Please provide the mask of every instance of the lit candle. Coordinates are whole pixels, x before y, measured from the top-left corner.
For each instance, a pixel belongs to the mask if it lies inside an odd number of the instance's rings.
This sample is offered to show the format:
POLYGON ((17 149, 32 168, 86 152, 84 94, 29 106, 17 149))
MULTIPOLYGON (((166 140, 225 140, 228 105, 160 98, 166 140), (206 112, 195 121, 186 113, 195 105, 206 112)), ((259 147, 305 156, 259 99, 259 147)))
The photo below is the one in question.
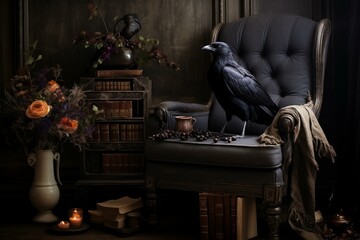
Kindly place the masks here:
POLYGON ((70 223, 67 221, 60 221, 58 224, 58 228, 64 230, 68 229, 70 227, 70 223))
POLYGON ((81 226, 82 224, 82 219, 80 218, 75 217, 71 217, 69 218, 71 226, 77 228, 81 226))
POLYGON ((70 210, 69 219, 70 223, 72 227, 77 228, 81 227, 83 218, 82 215, 82 209, 76 208, 70 210))

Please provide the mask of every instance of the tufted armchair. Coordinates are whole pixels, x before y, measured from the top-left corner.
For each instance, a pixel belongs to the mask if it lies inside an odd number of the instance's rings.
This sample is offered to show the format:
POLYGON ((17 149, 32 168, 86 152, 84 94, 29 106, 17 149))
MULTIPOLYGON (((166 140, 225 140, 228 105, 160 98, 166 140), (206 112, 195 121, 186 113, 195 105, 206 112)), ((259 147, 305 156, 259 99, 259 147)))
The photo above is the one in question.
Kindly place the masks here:
MULTIPOLYGON (((289 163, 284 156, 292 153, 294 127, 297 121, 292 114, 282 114, 277 123, 281 137, 284 143, 280 145, 267 145, 259 144, 258 137, 269 126, 252 122, 248 122, 246 130, 246 137, 232 142, 214 142, 211 138, 201 142, 191 139, 184 141, 170 138, 162 141, 147 140, 145 144, 147 191, 147 204, 151 207, 149 221, 156 224, 156 189, 161 188, 200 192, 232 193, 244 197, 261 198, 265 208, 266 220, 268 227, 267 235, 269 239, 278 239, 282 198, 288 194, 288 172, 289 163)), ((330 31, 330 22, 327 18, 318 22, 299 16, 287 14, 260 14, 239 19, 229 23, 219 24, 214 27, 212 32, 211 41, 222 41, 228 43, 233 49, 239 63, 249 70, 267 91, 277 105, 281 107, 306 104, 310 98, 313 102, 313 112, 319 117, 323 94, 324 75, 330 31)), ((174 129, 176 115, 190 115, 196 118, 195 128, 218 133, 225 122, 225 113, 213 95, 208 104, 186 103, 174 101, 164 101, 155 110, 155 114, 162 128, 169 129, 174 129)), ((232 121, 227 125, 225 132, 231 134, 240 134, 244 123, 234 116, 232 121)))

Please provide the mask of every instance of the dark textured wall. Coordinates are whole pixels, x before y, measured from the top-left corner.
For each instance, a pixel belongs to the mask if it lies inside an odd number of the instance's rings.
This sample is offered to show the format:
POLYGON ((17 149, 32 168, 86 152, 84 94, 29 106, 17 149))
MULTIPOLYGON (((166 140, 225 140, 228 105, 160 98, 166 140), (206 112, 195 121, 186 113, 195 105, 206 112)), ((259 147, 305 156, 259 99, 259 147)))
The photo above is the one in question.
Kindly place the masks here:
MULTIPOLYGON (((121 17, 129 13, 137 13, 142 24, 142 28, 138 35, 153 37, 160 40, 160 47, 169 57, 181 66, 181 71, 176 72, 164 66, 160 66, 153 62, 145 67, 144 74, 150 77, 153 82, 153 90, 154 104, 163 99, 178 99, 186 101, 196 100, 205 102, 208 98, 209 92, 205 76, 209 61, 208 56, 201 51, 201 47, 209 42, 212 25, 212 2, 208 0, 185 0, 181 1, 143 0, 98 0, 97 4, 103 10, 106 23, 110 26, 115 15, 121 17)), ((93 51, 72 46, 72 40, 82 29, 89 32, 98 31, 106 31, 99 19, 88 20, 90 15, 87 9, 88 0, 75 1, 69 0, 53 1, 29 0, 29 43, 39 39, 39 46, 48 62, 62 64, 64 77, 69 81, 75 81, 86 73, 86 68, 91 58, 93 51)))
MULTIPOLYGON (((210 92, 206 78, 206 74, 210 61, 209 55, 202 52, 201 47, 210 41, 211 28, 219 21, 230 21, 239 17, 260 13, 272 12, 283 13, 294 13, 317 20, 323 17, 329 17, 333 22, 332 15, 332 1, 310 0, 183 0, 97 0, 96 3, 104 10, 106 23, 110 23, 115 15, 122 16, 129 13, 137 13, 142 23, 141 35, 158 38, 162 49, 171 59, 180 64, 181 71, 177 72, 155 63, 148 65, 144 70, 144 74, 152 79, 153 92, 152 107, 163 100, 174 100, 205 103, 209 99, 210 92)), ((90 31, 103 30, 101 22, 88 20, 89 14, 87 8, 88 0, 27 0, 3 0, 0 5, 1 19, 1 45, 0 80, 1 92, 18 65, 21 58, 19 54, 27 41, 31 43, 38 39, 38 46, 48 65, 59 63, 63 69, 63 75, 68 84, 79 81, 80 77, 86 74, 86 70, 92 56, 92 52, 72 45, 73 38, 82 30, 90 31), (19 20, 19 16, 23 16, 24 12, 18 12, 20 4, 28 2, 28 20, 24 26, 19 20), (28 23, 28 32, 25 30, 28 23)), ((0 163, 0 188, 2 195, 9 203, 15 198, 24 199, 24 206, 28 205, 27 194, 32 178, 32 170, 26 163, 26 157, 18 151, 18 146, 8 146, 2 136, 2 159, 0 163)), ((336 140, 333 117, 336 112, 337 106, 332 97, 335 91, 333 73, 337 70, 332 67, 333 59, 331 46, 329 58, 327 86, 324 94, 325 98, 320 120, 330 138, 331 143, 336 140)), ((61 172, 63 182, 73 184, 79 175, 81 162, 79 153, 71 150, 62 155, 61 172)), ((9 124, 5 121, 1 121, 1 129, 5 130, 9 124)), ((324 176, 324 183, 328 182, 328 176, 324 176)))
MULTIPOLYGON (((313 12, 313 5, 319 1, 301 1, 295 0, 291 1, 277 0, 273 1, 255 0, 250 1, 240 0, 185 0, 179 1, 149 0, 98 0, 94 2, 103 10, 106 23, 110 25, 115 16, 122 16, 129 13, 137 13, 142 24, 142 29, 139 34, 156 38, 160 40, 161 48, 167 55, 181 66, 181 72, 175 72, 163 66, 159 66, 154 62, 145 67, 144 74, 150 77, 153 81, 153 103, 156 104, 163 100, 172 99, 186 101, 195 101, 204 103, 208 100, 210 92, 206 79, 206 74, 209 63, 209 56, 201 51, 201 47, 209 43, 211 29, 216 22, 223 21, 229 21, 240 16, 268 12, 294 13, 316 19, 313 12)), ((100 19, 88 20, 89 14, 87 8, 88 0, 80 0, 74 1, 70 0, 54 1, 29 0, 29 42, 31 43, 38 39, 40 49, 49 63, 60 63, 63 67, 63 74, 68 81, 76 81, 86 73, 86 68, 92 55, 92 51, 77 48, 72 46, 72 40, 82 29, 90 32, 97 31, 105 31, 100 19)))

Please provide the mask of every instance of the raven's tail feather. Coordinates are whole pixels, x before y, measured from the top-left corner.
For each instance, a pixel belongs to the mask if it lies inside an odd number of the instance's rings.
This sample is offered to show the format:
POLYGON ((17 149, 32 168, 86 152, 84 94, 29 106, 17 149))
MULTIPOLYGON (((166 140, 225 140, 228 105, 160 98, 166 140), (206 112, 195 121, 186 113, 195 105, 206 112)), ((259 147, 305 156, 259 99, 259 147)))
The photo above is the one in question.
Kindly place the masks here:
POLYGON ((264 106, 259 106, 262 110, 270 116, 273 117, 275 116, 278 110, 279 109, 269 109, 268 107, 264 106))

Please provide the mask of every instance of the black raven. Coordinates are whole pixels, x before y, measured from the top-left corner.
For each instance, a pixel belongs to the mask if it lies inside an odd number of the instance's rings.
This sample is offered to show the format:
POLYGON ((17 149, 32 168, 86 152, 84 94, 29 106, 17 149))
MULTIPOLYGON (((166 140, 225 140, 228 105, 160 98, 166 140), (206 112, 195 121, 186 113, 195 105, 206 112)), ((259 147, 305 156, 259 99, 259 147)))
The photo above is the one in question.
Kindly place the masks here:
POLYGON ((128 14, 117 20, 114 26, 114 32, 115 32, 117 24, 121 21, 124 21, 125 25, 121 31, 120 34, 128 40, 130 40, 132 37, 133 36, 141 30, 141 24, 136 14, 128 14))
POLYGON ((228 122, 231 121, 233 115, 235 115, 244 121, 244 125, 241 137, 245 136, 246 123, 248 120, 257 121, 257 114, 255 110, 259 108, 264 112, 271 117, 274 117, 279 109, 277 105, 272 100, 268 94, 251 73, 235 61, 230 47, 225 42, 215 42, 202 48, 204 51, 210 51, 213 55, 213 60, 208 73, 208 78, 209 84, 219 103, 225 111, 226 117, 226 122, 222 129, 221 128, 220 137, 222 135, 228 122))

